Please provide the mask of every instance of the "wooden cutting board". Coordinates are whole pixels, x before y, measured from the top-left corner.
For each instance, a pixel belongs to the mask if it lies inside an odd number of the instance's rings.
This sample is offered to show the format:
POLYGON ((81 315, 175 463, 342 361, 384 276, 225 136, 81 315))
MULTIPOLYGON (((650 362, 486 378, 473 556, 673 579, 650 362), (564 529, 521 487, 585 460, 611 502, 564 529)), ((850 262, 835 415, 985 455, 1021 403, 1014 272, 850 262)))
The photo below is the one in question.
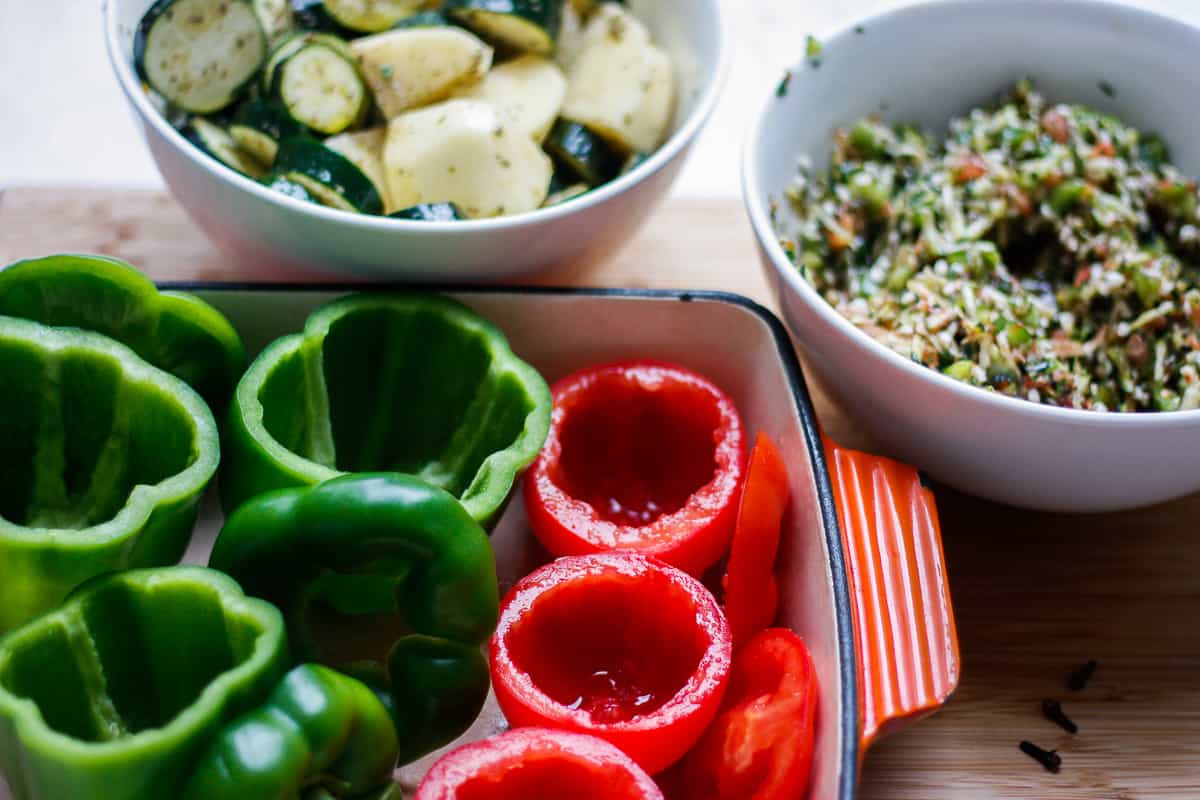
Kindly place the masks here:
MULTIPOLYGON (((963 657, 963 676, 959 692, 943 712, 879 744, 867 757, 863 775, 863 800, 960 800, 964 798, 1038 798, 1042 800, 1200 800, 1200 495, 1147 510, 1100 516, 1070 516, 1033 513, 997 506, 939 487, 937 493, 963 657), (1060 774, 1050 774, 1016 749, 1022 738, 1059 751, 1064 759, 1060 774), (1041 718, 1041 699, 1059 698, 1081 729, 1074 737, 1041 718), (1101 665, 1085 692, 1068 691, 1065 679, 1074 668, 1094 657, 1101 665)), ((216 252, 167 195, 157 192, 73 189, 11 189, 0 203, 0 264, 19 258, 69 251, 100 252, 127 259, 158 280, 236 280, 248 276, 216 252)), ((561 269, 538 278, 537 283, 580 286, 718 289, 740 292, 774 308, 739 201, 732 199, 674 201, 662 209, 616 259, 602 265, 561 269)), ((844 444, 867 449, 873 444, 814 386, 818 413, 828 433, 844 444)))

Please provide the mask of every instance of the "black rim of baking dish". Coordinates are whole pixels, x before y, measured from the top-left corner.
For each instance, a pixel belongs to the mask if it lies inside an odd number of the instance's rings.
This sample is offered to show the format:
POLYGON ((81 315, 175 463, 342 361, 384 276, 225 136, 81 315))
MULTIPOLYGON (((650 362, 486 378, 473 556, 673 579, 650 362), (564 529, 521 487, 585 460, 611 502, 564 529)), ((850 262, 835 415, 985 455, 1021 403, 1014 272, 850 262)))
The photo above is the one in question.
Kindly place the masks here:
POLYGON ((801 366, 787 330, 775 313, 746 296, 730 292, 640 289, 431 284, 418 286, 390 283, 299 283, 199 282, 159 282, 161 289, 188 291, 306 292, 313 293, 348 292, 447 293, 584 297, 716 302, 740 307, 759 318, 770 330, 800 418, 818 496, 831 572, 841 685, 841 761, 838 782, 838 797, 842 800, 852 800, 856 794, 860 749, 858 671, 854 628, 852 622, 849 580, 844 557, 843 540, 819 426, 801 366))

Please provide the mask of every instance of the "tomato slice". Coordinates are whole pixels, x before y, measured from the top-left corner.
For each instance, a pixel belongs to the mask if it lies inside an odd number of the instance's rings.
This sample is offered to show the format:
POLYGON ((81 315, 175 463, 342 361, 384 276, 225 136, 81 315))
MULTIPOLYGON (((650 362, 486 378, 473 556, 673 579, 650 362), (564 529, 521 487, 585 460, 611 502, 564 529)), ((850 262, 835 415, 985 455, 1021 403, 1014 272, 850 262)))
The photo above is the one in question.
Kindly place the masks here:
POLYGON ((727 554, 736 515, 736 507, 745 467, 745 435, 733 401, 706 378, 679 365, 642 359, 593 367, 570 375, 553 384, 554 407, 548 439, 525 479, 524 492, 531 529, 545 548, 556 557, 617 550, 630 550, 653 556, 698 577, 727 554))
POLYGON ((732 633, 735 649, 743 645, 751 636, 773 624, 778 611, 779 593, 775 567, 780 540, 782 519, 788 503, 789 489, 787 469, 779 450, 766 435, 759 432, 751 454, 737 519, 729 561, 723 583, 725 591, 725 609, 732 633))
POLYGON ((775 628, 757 633, 735 656, 730 683, 719 715, 693 750, 660 781, 670 800, 795 800, 804 796, 811 769, 814 747, 817 686, 812 658, 802 639, 790 630, 775 628))
POLYGON ((662 793, 650 777, 634 762, 617 748, 598 738, 568 732, 534 728, 522 728, 458 748, 440 759, 425 776, 413 800, 539 800, 562 797, 574 800, 662 800, 662 793))

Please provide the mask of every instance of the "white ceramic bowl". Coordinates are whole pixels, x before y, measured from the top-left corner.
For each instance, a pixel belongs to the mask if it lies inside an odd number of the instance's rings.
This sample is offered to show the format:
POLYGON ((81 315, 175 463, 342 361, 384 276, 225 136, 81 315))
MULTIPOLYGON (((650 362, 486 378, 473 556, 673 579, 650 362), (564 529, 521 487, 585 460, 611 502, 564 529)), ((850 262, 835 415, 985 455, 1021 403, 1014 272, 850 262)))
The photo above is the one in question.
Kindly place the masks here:
POLYGON ((1200 411, 1130 415, 1078 411, 1040 405, 972 388, 894 354, 844 319, 799 276, 780 247, 769 217, 769 205, 793 179, 800 154, 808 155, 816 167, 829 162, 832 132, 874 112, 943 133, 950 119, 989 101, 1026 74, 1049 99, 1085 103, 1114 113, 1143 130, 1159 131, 1170 146, 1173 160, 1187 174, 1200 176, 1200 29, 1151 12, 1099 0, 941 0, 906 7, 869 17, 825 38, 819 66, 799 63, 783 96, 772 91, 750 133, 744 163, 744 195, 765 265, 789 324, 808 356, 808 364, 853 414, 875 434, 890 453, 960 490, 1015 506, 1062 511, 1107 511, 1151 504, 1200 490, 1200 411))
POLYGON ((212 240, 243 268, 247 277, 278 277, 298 271, 425 281, 489 281, 509 278, 554 266, 605 257, 629 240, 668 191, 683 164, 688 150, 714 108, 725 69, 727 48, 717 0, 632 0, 629 4, 675 61, 679 88, 673 135, 652 157, 629 174, 562 206, 504 218, 450 223, 424 223, 350 214, 285 197, 216 163, 187 142, 153 107, 134 70, 131 53, 134 29, 153 0, 102 0, 103 23, 111 62, 158 167, 174 196, 212 240))

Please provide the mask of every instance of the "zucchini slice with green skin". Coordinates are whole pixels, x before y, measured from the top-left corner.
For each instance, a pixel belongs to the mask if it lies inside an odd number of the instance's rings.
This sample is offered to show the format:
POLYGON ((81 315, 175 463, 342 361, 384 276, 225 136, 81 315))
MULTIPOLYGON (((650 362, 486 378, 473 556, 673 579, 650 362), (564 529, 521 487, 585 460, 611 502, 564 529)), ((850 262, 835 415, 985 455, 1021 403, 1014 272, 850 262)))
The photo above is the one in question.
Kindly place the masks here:
POLYGON ((432 222, 459 221, 467 219, 462 213, 456 204, 443 202, 421 204, 397 211, 388 215, 390 218, 432 222))
POLYGON ((344 133, 325 139, 324 145, 343 156, 359 167, 365 176, 373 182, 384 203, 384 212, 390 212, 395 210, 388 197, 386 175, 383 165, 383 153, 387 132, 386 126, 380 126, 350 133, 344 133))
POLYGON ((444 27, 452 24, 450 20, 445 15, 438 11, 423 11, 405 18, 397 22, 393 27, 396 29, 403 29, 433 27, 444 27))
POLYGON ((262 178, 267 172, 266 166, 260 163, 239 147, 237 143, 224 128, 209 120, 201 117, 193 117, 183 130, 183 136, 205 153, 238 172, 254 179, 262 178))
POLYGON ((423 10, 429 4, 424 0, 323 0, 326 13, 342 27, 362 33, 377 33, 391 28, 401 21, 423 10))
POLYGON ((554 159, 591 187, 606 183, 619 175, 626 161, 625 155, 580 123, 565 119, 559 119, 547 138, 544 146, 554 159))
POLYGON ((253 7, 269 42, 274 43, 284 36, 292 29, 294 23, 290 0, 252 0, 253 7))
POLYGON ((267 188, 298 200, 314 203, 319 203, 305 187, 279 174, 272 173, 261 181, 267 188))
POLYGON ((334 50, 350 61, 354 62, 354 55, 346 41, 334 34, 309 31, 293 31, 282 38, 274 45, 264 64, 260 82, 261 90, 270 95, 278 68, 283 62, 308 44, 322 44, 334 50))
POLYGON ((283 139, 307 134, 307 129, 293 119, 280 104, 256 97, 238 108, 228 129, 230 135, 244 151, 252 155, 260 162, 269 166, 274 163, 279 143, 283 139))
POLYGON ((292 118, 304 126, 322 134, 331 135, 341 132, 365 119, 369 104, 368 92, 355 64, 333 48, 319 42, 311 42, 303 45, 276 67, 271 95, 280 102, 292 118))
POLYGON ((295 26, 301 30, 330 33, 341 35, 349 33, 329 15, 323 0, 291 0, 291 9, 295 26))
POLYGON ((291 138, 283 141, 280 145, 274 168, 275 173, 303 187, 322 205, 343 210, 377 215, 383 212, 383 202, 375 185, 353 162, 315 140, 306 138, 291 138))
POLYGON ((547 56, 554 53, 562 21, 564 0, 447 0, 444 7, 445 13, 491 42, 513 50, 547 56))
POLYGON ((135 34, 134 47, 135 64, 147 83, 173 105, 193 113, 211 113, 230 105, 263 64, 267 54, 267 38, 253 6, 246 0, 158 0, 143 17, 135 34))

